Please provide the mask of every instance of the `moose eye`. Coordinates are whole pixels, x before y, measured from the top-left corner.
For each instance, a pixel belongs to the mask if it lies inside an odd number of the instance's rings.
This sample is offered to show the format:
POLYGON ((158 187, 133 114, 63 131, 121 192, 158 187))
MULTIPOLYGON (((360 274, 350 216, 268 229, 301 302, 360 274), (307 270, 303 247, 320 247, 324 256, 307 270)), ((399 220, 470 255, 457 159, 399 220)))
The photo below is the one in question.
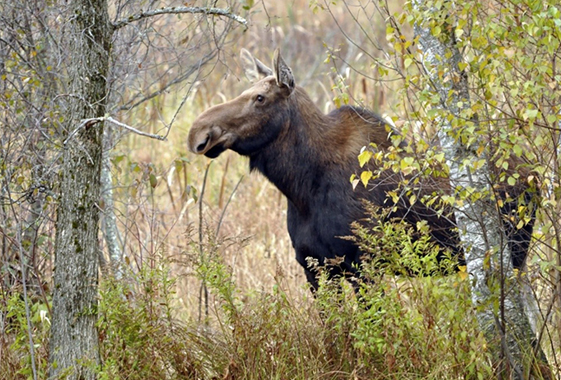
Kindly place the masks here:
POLYGON ((261 95, 257 95, 255 99, 257 102, 261 103, 265 100, 264 96, 261 95))

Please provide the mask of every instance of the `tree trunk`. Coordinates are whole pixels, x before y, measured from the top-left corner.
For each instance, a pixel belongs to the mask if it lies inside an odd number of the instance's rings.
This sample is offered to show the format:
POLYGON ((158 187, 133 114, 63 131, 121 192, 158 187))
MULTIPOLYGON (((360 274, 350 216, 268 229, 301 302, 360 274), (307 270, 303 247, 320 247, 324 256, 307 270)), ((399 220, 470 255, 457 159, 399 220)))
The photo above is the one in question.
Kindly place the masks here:
MULTIPOLYGON (((455 138, 451 132, 457 132, 456 122, 466 118, 460 114, 470 106, 467 75, 458 68, 462 57, 456 45, 453 25, 445 22, 449 17, 449 12, 445 9, 428 8, 421 0, 412 3, 416 11, 424 15, 422 24, 416 24, 415 33, 418 37, 423 54, 422 60, 433 90, 440 95, 440 107, 451 114, 454 118, 442 117, 438 135, 449 167, 451 186, 458 192, 465 191, 468 195, 461 198, 465 201, 456 205, 455 216, 465 253, 467 269, 472 281, 472 300, 477 309, 477 318, 489 344, 490 352, 499 363, 498 372, 500 378, 509 373, 516 379, 528 379, 533 364, 535 337, 523 307, 518 284, 513 275, 510 252, 502 226, 501 217, 489 196, 479 197, 469 202, 471 194, 491 194, 488 165, 484 165, 476 169, 464 163, 479 160, 477 150, 486 143, 481 141, 468 147, 461 142, 461 138, 455 138), (438 30, 427 27, 431 20, 437 20, 438 30)), ((477 120, 472 118, 471 123, 477 124, 477 120)), ((544 354, 538 354, 541 360, 544 354)))
POLYGON ((113 182, 111 168, 111 159, 110 155, 112 140, 112 133, 111 128, 105 128, 104 133, 104 147, 101 174, 101 183, 103 206, 103 218, 102 223, 106 246, 109 253, 110 266, 116 279, 121 280, 123 273, 123 253, 121 247, 119 231, 117 225, 117 218, 115 214, 115 208, 113 198, 113 182))
POLYGON ((54 291, 49 360, 49 378, 95 379, 95 367, 99 365, 98 334, 96 328, 97 312, 98 260, 99 247, 98 238, 99 207, 97 203, 100 195, 100 174, 102 159, 102 146, 103 124, 88 125, 80 124, 83 119, 104 116, 107 91, 107 79, 112 28, 108 17, 106 0, 76 0, 69 3, 68 57, 67 62, 67 113, 64 125, 68 138, 64 148, 61 174, 61 187, 56 225, 54 291))

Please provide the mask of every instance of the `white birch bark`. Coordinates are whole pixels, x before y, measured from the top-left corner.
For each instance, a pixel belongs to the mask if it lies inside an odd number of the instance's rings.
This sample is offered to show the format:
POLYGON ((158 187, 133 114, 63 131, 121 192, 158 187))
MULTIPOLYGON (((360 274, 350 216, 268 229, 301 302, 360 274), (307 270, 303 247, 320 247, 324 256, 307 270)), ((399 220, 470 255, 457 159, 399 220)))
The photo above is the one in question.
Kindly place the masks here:
MULTIPOLYGON (((517 282, 513 275, 510 252, 502 226, 502 222, 496 206, 488 196, 470 198, 474 194, 489 194, 491 190, 488 164, 475 169, 465 162, 472 162, 479 158, 476 152, 478 146, 466 146, 450 134, 454 127, 448 118, 442 117, 438 134, 449 167, 451 187, 458 193, 463 192, 463 201, 456 204, 455 215, 461 240, 464 248, 467 267, 472 283, 472 301, 477 310, 478 321, 487 339, 491 353, 495 360, 500 359, 502 365, 506 364, 516 379, 529 378, 533 346, 535 338, 524 310, 517 282)), ((455 43, 453 28, 448 25, 440 25, 441 34, 436 38, 427 26, 430 19, 424 18, 425 23, 415 25, 415 33, 419 38, 423 65, 430 80, 432 89, 440 94, 440 108, 459 118, 462 110, 470 107, 467 76, 459 68, 462 57, 455 43)), ((423 0, 417 0, 412 3, 415 10, 445 21, 446 14, 438 16, 442 11, 437 9, 432 9, 428 12, 423 0)), ((480 141, 478 145, 483 145, 486 141, 480 141)), ((499 373, 507 367, 501 366, 499 373)))
POLYGON ((116 279, 121 279, 123 274, 123 255, 121 245, 119 230, 117 226, 117 219, 114 208, 113 193, 113 182, 112 178, 110 153, 112 136, 111 129, 106 127, 103 134, 104 143, 101 173, 101 196, 103 200, 104 207, 102 223, 107 249, 109 253, 110 266, 116 279))

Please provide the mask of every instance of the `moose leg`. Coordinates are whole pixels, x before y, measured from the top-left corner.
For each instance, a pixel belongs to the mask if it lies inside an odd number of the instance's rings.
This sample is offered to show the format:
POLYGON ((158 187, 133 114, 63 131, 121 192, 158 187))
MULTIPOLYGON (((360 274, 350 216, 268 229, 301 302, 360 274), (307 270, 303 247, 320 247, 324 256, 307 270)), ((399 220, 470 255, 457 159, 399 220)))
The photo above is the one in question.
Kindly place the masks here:
POLYGON ((319 288, 319 284, 317 278, 317 273, 307 268, 304 269, 307 281, 310 286, 310 290, 311 290, 313 294, 315 294, 319 288))

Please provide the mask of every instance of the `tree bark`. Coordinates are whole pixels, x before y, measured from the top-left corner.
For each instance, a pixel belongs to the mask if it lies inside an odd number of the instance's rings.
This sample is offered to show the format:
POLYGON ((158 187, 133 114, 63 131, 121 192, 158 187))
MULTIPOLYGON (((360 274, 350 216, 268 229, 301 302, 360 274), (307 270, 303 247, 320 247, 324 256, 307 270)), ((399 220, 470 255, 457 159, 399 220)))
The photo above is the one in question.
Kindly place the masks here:
POLYGON ((119 231, 117 225, 117 218, 115 214, 115 209, 113 197, 113 182, 111 168, 111 159, 110 155, 112 140, 111 128, 105 128, 104 133, 104 144, 103 159, 101 173, 101 182, 103 205, 103 227, 105 242, 109 255, 110 266, 116 279, 121 280, 123 273, 123 251, 122 253, 119 231))
MULTIPOLYGON (((449 167, 451 187, 458 193, 464 191, 463 202, 456 205, 455 217, 465 252, 467 269, 472 281, 472 301, 477 310, 478 321, 488 341, 490 352, 500 365, 498 369, 500 378, 508 372, 516 379, 527 379, 533 365, 535 337, 524 309, 518 284, 513 275, 510 252, 504 232, 498 208, 491 198, 490 178, 488 164, 475 169, 465 162, 474 162, 479 159, 478 148, 485 145, 484 141, 466 147, 460 139, 453 137, 456 131, 455 121, 460 120, 462 111, 471 107, 469 95, 467 75, 458 68, 462 58, 455 41, 453 26, 445 22, 449 15, 447 10, 430 8, 421 0, 413 1, 413 6, 424 22, 416 24, 415 31, 423 52, 422 61, 433 90, 439 94, 441 108, 451 114, 453 118, 441 117, 438 135, 449 167), (431 20, 439 20, 437 33, 427 26, 431 20), (482 197, 474 197, 470 200, 472 194, 487 194, 482 197)), ((472 123, 477 124, 477 120, 473 118, 472 123)), ((543 354, 537 354, 543 360, 543 354)))
MULTIPOLYGON (((100 174, 102 159, 102 145, 103 123, 81 128, 64 146, 60 196, 56 225, 54 291, 49 360, 49 379, 95 379, 95 367, 99 365, 98 335, 96 327, 97 314, 98 260, 99 247, 98 236, 99 208, 97 203, 100 195, 100 174)), ((107 96, 107 79, 112 28, 108 16, 106 0, 74 0, 69 7, 70 14, 67 71, 68 76, 67 117, 64 124, 66 134, 71 135, 84 119, 104 116, 107 96)))

